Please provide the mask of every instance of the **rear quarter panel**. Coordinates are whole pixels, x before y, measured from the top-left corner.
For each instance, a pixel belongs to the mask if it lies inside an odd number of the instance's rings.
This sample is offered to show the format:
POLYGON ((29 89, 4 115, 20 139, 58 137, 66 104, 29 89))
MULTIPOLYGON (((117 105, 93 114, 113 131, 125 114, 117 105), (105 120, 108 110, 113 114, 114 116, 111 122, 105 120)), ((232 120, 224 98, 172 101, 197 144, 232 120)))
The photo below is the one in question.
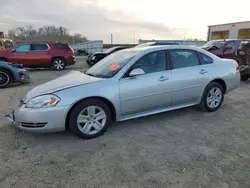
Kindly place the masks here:
POLYGON ((220 59, 220 60, 215 62, 214 67, 213 73, 212 75, 213 79, 221 79, 225 81, 227 88, 226 94, 237 88, 240 84, 240 75, 239 71, 236 71, 236 67, 237 65, 236 61, 229 59, 220 59))

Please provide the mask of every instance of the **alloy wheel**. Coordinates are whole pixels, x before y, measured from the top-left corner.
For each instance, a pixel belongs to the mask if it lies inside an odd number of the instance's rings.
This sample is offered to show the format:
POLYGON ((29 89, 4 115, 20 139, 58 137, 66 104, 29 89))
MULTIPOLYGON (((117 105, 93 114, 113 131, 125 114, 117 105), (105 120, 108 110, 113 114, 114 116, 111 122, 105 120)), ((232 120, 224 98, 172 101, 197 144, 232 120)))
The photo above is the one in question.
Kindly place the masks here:
POLYGON ((217 87, 213 87, 208 93, 206 101, 207 101, 207 105, 212 109, 213 109, 219 106, 221 102, 222 98, 222 93, 221 89, 217 87))
POLYGON ((79 130, 83 133, 88 135, 92 135, 97 133, 101 131, 105 125, 106 123, 107 117, 105 111, 101 108, 97 106, 89 106, 85 108, 79 113, 77 120, 77 125, 79 130))
POLYGON ((4 72, 0 71, 0 86, 2 87, 7 85, 10 79, 8 75, 9 74, 7 74, 4 72))
POLYGON ((54 61, 54 66, 56 69, 57 70, 63 70, 64 68, 64 62, 60 59, 58 59, 54 61))

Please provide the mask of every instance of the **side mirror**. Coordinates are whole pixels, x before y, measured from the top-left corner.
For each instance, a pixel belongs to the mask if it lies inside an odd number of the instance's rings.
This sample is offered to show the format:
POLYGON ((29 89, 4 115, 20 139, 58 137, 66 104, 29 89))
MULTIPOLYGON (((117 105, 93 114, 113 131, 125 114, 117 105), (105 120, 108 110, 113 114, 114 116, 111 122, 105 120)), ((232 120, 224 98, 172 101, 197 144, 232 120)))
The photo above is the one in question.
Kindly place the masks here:
POLYGON ((136 68, 132 70, 129 75, 131 77, 133 77, 145 74, 145 73, 142 69, 138 68, 136 68))
POLYGON ((11 49, 11 52, 15 52, 16 51, 13 47, 13 49, 11 49))

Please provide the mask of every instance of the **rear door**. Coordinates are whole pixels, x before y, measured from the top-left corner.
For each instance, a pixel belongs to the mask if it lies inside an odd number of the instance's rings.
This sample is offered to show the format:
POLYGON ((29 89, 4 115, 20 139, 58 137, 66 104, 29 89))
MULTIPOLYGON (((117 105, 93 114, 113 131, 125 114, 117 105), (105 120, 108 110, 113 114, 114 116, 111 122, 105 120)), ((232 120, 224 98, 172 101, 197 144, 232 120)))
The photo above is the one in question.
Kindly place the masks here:
POLYGON ((13 63, 19 63, 25 65, 25 66, 31 63, 32 61, 32 59, 30 55, 30 44, 24 44, 17 46, 11 53, 9 57, 8 56, 8 61, 12 62, 13 63))
POLYGON ((50 66, 51 64, 50 56, 49 51, 49 45, 45 43, 37 43, 35 44, 31 44, 31 50, 30 54, 32 61, 30 65, 31 67, 34 66, 40 66, 38 67, 45 66, 50 66))
POLYGON ((200 64, 199 56, 195 51, 186 49, 177 49, 175 50, 169 50, 169 57, 171 65, 172 73, 172 106, 188 105, 195 103, 199 103, 204 90, 207 84, 209 79, 209 75, 211 71, 207 65, 200 64))

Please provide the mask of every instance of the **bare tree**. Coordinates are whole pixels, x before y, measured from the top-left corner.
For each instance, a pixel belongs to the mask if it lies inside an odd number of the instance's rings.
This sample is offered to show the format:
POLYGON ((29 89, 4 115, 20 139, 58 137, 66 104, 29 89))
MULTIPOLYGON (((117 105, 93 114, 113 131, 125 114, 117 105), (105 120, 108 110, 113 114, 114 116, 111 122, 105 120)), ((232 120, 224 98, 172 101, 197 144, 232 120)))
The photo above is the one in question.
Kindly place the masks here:
POLYGON ((53 42, 58 41, 62 42, 71 43, 74 41, 72 39, 74 35, 74 39, 75 43, 78 43, 87 41, 87 38, 81 34, 77 33, 73 35, 73 36, 69 34, 69 30, 65 27, 62 26, 58 27, 54 26, 56 25, 48 26, 43 26, 39 28, 35 28, 31 25, 27 25, 29 26, 19 27, 15 28, 8 31, 8 37, 14 39, 14 41, 18 42, 35 41, 51 41, 53 42))

